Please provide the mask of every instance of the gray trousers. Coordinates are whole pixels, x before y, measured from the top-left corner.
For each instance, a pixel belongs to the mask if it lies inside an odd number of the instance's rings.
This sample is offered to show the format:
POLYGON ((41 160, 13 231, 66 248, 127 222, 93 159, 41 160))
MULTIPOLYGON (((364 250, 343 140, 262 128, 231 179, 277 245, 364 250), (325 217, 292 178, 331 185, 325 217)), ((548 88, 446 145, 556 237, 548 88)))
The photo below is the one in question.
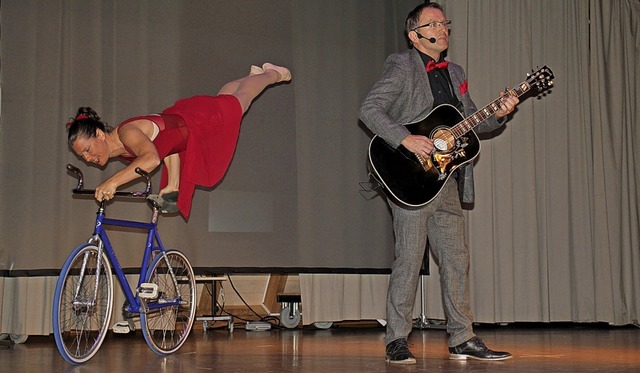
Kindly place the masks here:
POLYGON ((387 320, 385 345, 399 338, 407 338, 413 327, 412 313, 415 301, 420 272, 428 236, 431 249, 439 269, 443 306, 447 322, 447 330, 449 334, 449 346, 453 347, 465 342, 474 336, 472 327, 473 317, 470 305, 468 272, 469 266, 469 253, 465 241, 465 224, 455 179, 451 178, 443 187, 439 195, 425 207, 415 210, 405 209, 388 200, 392 211, 395 237, 395 258, 392 267, 387 297, 387 320))

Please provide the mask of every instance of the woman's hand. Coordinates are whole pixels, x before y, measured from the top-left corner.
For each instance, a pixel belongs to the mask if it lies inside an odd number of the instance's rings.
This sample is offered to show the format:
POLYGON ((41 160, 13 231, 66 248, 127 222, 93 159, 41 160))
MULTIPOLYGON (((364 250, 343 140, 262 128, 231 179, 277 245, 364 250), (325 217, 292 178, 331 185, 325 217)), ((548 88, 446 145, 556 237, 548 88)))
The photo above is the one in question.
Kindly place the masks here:
POLYGON ((160 196, 164 195, 165 194, 173 192, 177 192, 179 191, 178 188, 176 188, 172 186, 168 186, 160 190, 159 195, 160 196))
POLYGON ((94 196, 96 200, 100 202, 104 200, 107 201, 113 198, 117 189, 117 185, 109 180, 100 185, 96 188, 94 196))
POLYGON ((168 193, 175 192, 179 191, 180 177, 180 161, 179 154, 172 154, 166 157, 165 157, 163 161, 167 171, 168 181, 166 186, 160 190, 159 195, 161 196, 168 193))
POLYGON ((123 149, 128 149, 134 154, 128 154, 128 156, 135 155, 135 159, 125 168, 117 172, 96 188, 94 198, 99 201, 108 200, 113 198, 118 187, 127 183, 141 176, 134 171, 139 167, 144 171, 151 172, 160 164, 158 153, 153 143, 141 129, 148 121, 135 121, 122 126, 114 136, 117 136, 117 141, 114 141, 114 153, 109 157, 120 156, 128 152, 123 149))

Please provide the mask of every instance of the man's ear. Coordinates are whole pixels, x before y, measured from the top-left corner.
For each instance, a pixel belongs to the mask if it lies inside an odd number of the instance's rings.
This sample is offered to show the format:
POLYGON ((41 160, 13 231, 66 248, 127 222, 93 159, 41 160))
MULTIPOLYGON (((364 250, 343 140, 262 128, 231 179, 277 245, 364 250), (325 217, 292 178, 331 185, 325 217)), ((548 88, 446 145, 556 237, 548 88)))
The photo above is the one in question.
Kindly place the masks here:
POLYGON ((413 30, 408 33, 409 40, 413 43, 417 43, 419 42, 419 38, 416 31, 414 30, 413 30))

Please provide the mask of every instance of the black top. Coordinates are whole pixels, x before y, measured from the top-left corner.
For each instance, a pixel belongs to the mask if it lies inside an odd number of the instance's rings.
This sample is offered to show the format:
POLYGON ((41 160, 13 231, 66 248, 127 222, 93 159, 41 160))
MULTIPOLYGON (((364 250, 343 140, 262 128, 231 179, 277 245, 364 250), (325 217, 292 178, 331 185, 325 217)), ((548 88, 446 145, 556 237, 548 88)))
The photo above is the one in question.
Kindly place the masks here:
MULTIPOLYGON (((448 69, 433 69, 427 73, 434 99, 434 108, 441 104, 450 104, 454 106, 459 110, 462 110, 461 103, 455 95, 449 74, 448 69)), ((418 51, 426 69, 427 64, 431 61, 436 63, 443 62, 445 58, 441 57, 439 61, 437 61, 422 52, 418 51)))

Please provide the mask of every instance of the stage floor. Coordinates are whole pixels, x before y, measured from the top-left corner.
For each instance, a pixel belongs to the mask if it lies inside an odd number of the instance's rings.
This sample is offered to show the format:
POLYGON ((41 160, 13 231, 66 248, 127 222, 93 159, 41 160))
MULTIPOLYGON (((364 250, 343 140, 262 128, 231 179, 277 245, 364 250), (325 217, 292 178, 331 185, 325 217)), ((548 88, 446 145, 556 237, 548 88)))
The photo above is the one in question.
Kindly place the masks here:
POLYGON ((30 336, 25 343, 15 345, 10 349, 0 349, 0 372, 266 372, 437 372, 599 372, 640 372, 640 329, 633 327, 612 327, 595 324, 515 324, 503 326, 481 325, 475 327, 476 334, 492 349, 510 351, 514 357, 504 362, 456 361, 448 359, 445 331, 434 329, 414 329, 408 343, 417 360, 417 365, 405 366, 390 365, 384 362, 383 328, 374 323, 340 323, 325 331, 310 327, 291 329, 273 329, 269 331, 246 331, 238 324, 232 333, 224 327, 203 332, 201 327, 195 328, 184 346, 175 354, 165 357, 157 356, 148 348, 140 331, 132 335, 109 335, 98 353, 88 362, 80 366, 69 365, 59 355, 52 336, 30 336))

